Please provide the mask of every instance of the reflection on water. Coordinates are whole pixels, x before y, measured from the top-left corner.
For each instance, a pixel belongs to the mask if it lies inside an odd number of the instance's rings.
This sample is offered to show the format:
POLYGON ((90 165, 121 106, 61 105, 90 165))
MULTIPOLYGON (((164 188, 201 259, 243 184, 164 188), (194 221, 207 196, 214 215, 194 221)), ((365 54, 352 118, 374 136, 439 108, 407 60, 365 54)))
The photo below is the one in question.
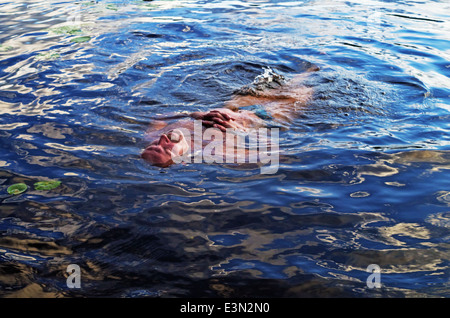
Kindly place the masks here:
POLYGON ((450 198, 448 175, 450 164, 448 124, 450 106, 449 5, 444 1, 428 4, 419 2, 271 1, 143 1, 139 0, 67 2, 32 0, 0 3, 0 192, 0 295, 4 297, 70 297, 74 296, 159 297, 197 296, 216 297, 334 297, 410 297, 415 296, 448 297, 450 198), (268 67, 289 79, 315 65, 321 69, 308 77, 304 84, 314 89, 314 97, 289 128, 280 133, 280 167, 275 175, 262 175, 255 165, 184 164, 162 170, 148 165, 138 156, 146 145, 144 134, 151 120, 169 114, 221 107, 237 90, 250 83, 268 67), (66 287, 68 264, 80 265, 83 289, 75 290, 66 287), (382 289, 366 287, 367 265, 380 265, 382 289), (62 185, 51 191, 34 190, 33 183, 44 180, 60 180, 62 185), (6 188, 15 183, 26 183, 29 190, 19 195, 9 195, 6 188))

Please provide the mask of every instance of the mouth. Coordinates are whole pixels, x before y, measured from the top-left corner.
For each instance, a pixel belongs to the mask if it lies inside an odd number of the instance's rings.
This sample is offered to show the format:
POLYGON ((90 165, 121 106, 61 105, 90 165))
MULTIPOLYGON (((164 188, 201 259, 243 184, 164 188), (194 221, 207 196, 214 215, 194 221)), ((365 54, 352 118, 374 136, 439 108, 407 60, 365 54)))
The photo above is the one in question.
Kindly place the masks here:
POLYGON ((162 152, 162 148, 156 143, 152 143, 152 144, 148 146, 145 150, 150 151, 154 151, 158 153, 161 153, 162 152))

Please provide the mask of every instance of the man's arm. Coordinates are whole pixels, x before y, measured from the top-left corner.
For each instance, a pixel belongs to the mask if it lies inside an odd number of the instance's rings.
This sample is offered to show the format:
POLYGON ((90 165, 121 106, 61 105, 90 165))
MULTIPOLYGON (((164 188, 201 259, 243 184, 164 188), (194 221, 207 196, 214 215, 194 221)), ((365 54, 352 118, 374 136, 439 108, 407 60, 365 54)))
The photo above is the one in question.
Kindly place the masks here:
POLYGON ((225 103, 225 107, 232 110, 243 109, 246 107, 256 105, 261 105, 272 118, 283 123, 291 120, 296 117, 301 109, 306 106, 308 102, 312 97, 313 93, 313 89, 304 85, 304 82, 311 72, 319 71, 318 67, 315 66, 310 68, 305 72, 297 75, 287 81, 279 88, 270 88, 258 91, 257 94, 241 95, 242 94, 234 95, 232 99, 225 103))
POLYGON ((223 111, 217 110, 211 110, 213 111, 186 113, 188 112, 180 113, 175 113, 159 117, 151 122, 145 135, 145 139, 150 140, 157 138, 162 134, 175 128, 190 127, 192 123, 188 118, 192 118, 196 120, 201 120, 204 127, 213 127, 225 132, 227 128, 232 128, 236 127, 232 123, 235 119, 233 116, 223 111), (170 123, 168 122, 175 119, 179 119, 170 123))

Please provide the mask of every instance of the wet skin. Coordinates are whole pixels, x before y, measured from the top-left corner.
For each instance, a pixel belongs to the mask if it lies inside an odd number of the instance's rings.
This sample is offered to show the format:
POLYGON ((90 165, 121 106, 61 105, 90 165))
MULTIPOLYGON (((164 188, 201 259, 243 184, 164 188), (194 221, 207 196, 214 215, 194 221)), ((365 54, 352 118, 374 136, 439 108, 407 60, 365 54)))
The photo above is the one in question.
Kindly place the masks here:
POLYGON ((159 139, 152 142, 145 150, 142 155, 142 158, 149 162, 161 167, 165 167, 169 166, 173 163, 172 156, 179 156, 183 154, 185 146, 183 140, 186 144, 183 134, 172 131, 169 132, 162 134, 159 139))
POLYGON ((170 125, 162 121, 157 121, 152 124, 147 134, 147 138, 151 138, 155 140, 142 152, 142 158, 153 165, 161 167, 168 167, 174 163, 172 159, 175 156, 181 156, 192 144, 188 145, 185 136, 177 128, 186 128, 193 132, 193 120, 201 120, 203 128, 216 128, 225 133, 228 128, 244 131, 250 128, 265 127, 265 122, 251 111, 245 110, 245 107, 257 104, 262 105, 274 120, 283 123, 287 123, 293 120, 298 114, 299 110, 304 107, 309 99, 312 95, 312 89, 301 85, 301 83, 309 71, 293 78, 288 84, 281 88, 261 92, 260 96, 248 96, 238 95, 233 97, 230 101, 225 104, 225 108, 216 109, 205 112, 195 112, 187 115, 188 119, 184 119, 170 125))
MULTIPOLYGON (((193 129, 192 121, 180 121, 173 125, 166 126, 165 123, 158 123, 168 131, 163 133, 146 148, 142 154, 142 158, 156 166, 165 167, 170 166, 173 162, 172 158, 175 156, 181 156, 188 148, 193 146, 191 140, 191 145, 189 145, 183 133, 176 128, 187 128, 191 130, 193 129)), ((224 132, 229 128, 242 129, 243 127, 240 120, 236 121, 240 116, 231 116, 233 112, 228 109, 219 109, 206 112, 195 112, 188 115, 195 120, 202 120, 202 126, 206 128, 217 128, 224 132)))

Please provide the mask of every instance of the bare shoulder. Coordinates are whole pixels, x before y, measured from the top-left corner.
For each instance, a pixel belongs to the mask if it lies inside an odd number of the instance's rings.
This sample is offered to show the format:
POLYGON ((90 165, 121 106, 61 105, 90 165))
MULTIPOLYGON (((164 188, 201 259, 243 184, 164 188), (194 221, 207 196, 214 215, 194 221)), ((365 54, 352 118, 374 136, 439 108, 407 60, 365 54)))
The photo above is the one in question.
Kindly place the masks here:
POLYGON ((306 86, 305 81, 312 72, 316 72, 320 70, 317 66, 313 65, 304 72, 295 75, 291 78, 283 82, 283 84, 276 88, 272 88, 252 90, 245 90, 252 93, 246 94, 235 94, 229 101, 225 103, 225 107, 234 110, 239 108, 258 104, 263 105, 276 102, 285 103, 299 102, 304 103, 312 97, 313 93, 313 88, 306 86))

